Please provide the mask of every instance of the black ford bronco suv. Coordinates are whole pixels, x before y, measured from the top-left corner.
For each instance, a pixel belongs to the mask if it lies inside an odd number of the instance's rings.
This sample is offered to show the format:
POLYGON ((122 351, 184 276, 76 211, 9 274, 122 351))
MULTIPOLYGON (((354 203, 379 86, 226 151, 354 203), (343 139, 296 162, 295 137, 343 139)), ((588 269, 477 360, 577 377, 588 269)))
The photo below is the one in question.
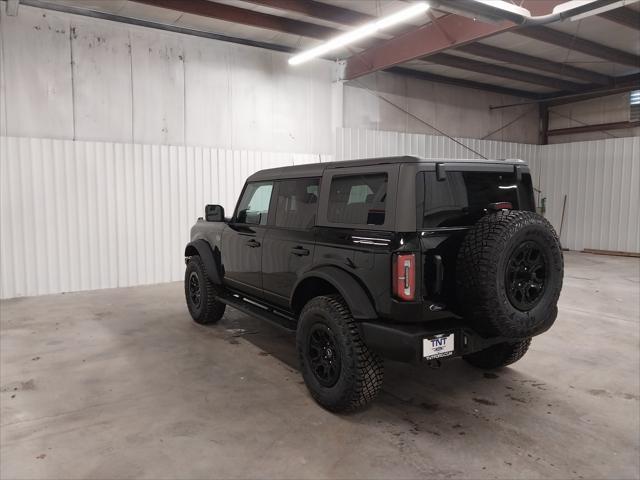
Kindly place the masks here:
POLYGON ((220 205, 206 205, 204 219, 199 219, 191 231, 191 241, 186 247, 185 295, 189 311, 198 324, 219 322, 227 305, 296 331, 296 341, 302 375, 313 398, 322 406, 335 412, 354 410, 370 402, 380 390, 383 377, 383 357, 404 362, 435 362, 459 356, 478 368, 491 369, 509 365, 524 356, 533 337, 549 329, 555 320, 563 276, 563 258, 558 238, 549 221, 535 213, 532 182, 528 166, 520 160, 428 160, 407 156, 303 165, 259 171, 248 178, 231 218, 226 218, 220 205))

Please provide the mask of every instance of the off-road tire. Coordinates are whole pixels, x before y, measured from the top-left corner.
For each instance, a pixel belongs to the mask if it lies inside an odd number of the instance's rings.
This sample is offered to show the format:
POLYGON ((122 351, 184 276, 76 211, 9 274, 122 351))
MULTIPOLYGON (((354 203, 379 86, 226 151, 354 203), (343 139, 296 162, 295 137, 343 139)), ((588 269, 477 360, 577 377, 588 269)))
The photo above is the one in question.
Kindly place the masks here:
POLYGON ((205 266, 200 256, 194 255, 189 258, 186 266, 184 286, 186 302, 190 313, 194 321, 199 324, 204 325, 212 324, 218 322, 223 316, 226 308, 225 304, 217 300, 219 293, 219 287, 213 283, 207 274, 205 266), (196 275, 199 282, 200 294, 200 301, 198 305, 193 301, 190 295, 189 284, 192 274, 196 275))
POLYGON ((482 217, 465 236, 458 254, 456 274, 458 302, 464 315, 481 333, 516 338, 529 337, 541 333, 552 325, 557 315, 557 302, 561 291, 563 276, 563 258, 559 240, 552 226, 544 217, 530 211, 505 210, 482 217), (507 272, 514 253, 526 243, 534 246, 543 259, 544 282, 535 304, 528 308, 518 308, 510 294, 507 272))
POLYGON ((468 363, 476 367, 484 369, 497 369, 514 363, 523 357, 528 350, 531 343, 531 338, 513 343, 502 343, 494 345, 486 349, 463 357, 468 363))
POLYGON ((297 328, 296 341, 302 375, 311 395, 318 404, 333 412, 349 412, 362 408, 374 399, 380 391, 383 380, 383 361, 377 354, 368 348, 361 337, 359 329, 342 297, 338 295, 329 295, 312 298, 303 308, 297 328), (311 367, 311 360, 309 350, 311 332, 319 325, 328 328, 333 336, 339 350, 340 362, 339 378, 333 386, 323 386, 311 367))

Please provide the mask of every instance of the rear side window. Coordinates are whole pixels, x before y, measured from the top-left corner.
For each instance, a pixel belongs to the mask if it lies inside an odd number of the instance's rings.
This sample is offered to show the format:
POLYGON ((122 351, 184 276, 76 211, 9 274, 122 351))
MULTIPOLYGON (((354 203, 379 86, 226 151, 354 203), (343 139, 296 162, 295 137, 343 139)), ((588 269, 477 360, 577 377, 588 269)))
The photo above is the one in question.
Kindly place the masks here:
POLYGON ((244 191, 242 198, 238 207, 238 211, 236 221, 239 223, 254 225, 266 225, 273 186, 273 182, 256 182, 248 184, 244 191))
POLYGON ((303 178, 299 179, 286 180, 279 182, 278 190, 275 225, 280 227, 293 228, 309 228, 315 224, 315 218, 317 210, 319 189, 319 178, 303 178))
POLYGON ((385 221, 388 176, 385 172, 377 174, 334 176, 331 182, 329 198, 328 218, 329 222, 356 225, 383 225, 385 221))
POLYGON ((530 175, 526 174, 522 176, 523 181, 518 185, 515 173, 497 172, 463 172, 447 171, 445 180, 438 182, 435 172, 424 172, 424 205, 422 227, 429 227, 466 226, 474 224, 491 203, 508 202, 512 204, 513 208, 520 208, 526 210, 533 210, 533 204, 530 193, 531 189, 530 175), (518 198, 519 189, 523 204, 519 205, 518 198))

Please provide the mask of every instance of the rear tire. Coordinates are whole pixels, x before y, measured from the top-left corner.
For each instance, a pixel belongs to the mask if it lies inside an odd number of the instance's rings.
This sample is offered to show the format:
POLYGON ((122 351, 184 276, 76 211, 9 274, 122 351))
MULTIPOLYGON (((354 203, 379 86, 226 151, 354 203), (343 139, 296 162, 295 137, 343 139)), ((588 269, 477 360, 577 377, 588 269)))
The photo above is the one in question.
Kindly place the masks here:
POLYGON ((528 350, 531 343, 531 338, 517 342, 500 343, 492 346, 486 349, 463 357, 468 363, 476 367, 484 369, 497 369, 514 363, 523 357, 528 350))
POLYGON ((217 300, 219 293, 219 287, 213 283, 207 274, 205 266, 200 256, 194 255, 188 259, 185 274, 185 280, 184 284, 186 301, 189 311, 193 319, 196 323, 204 325, 216 323, 223 317, 227 305, 217 300))
POLYGON ((374 399, 381 389, 383 378, 383 363, 381 358, 367 347, 361 337, 359 329, 341 295, 328 295, 313 298, 303 308, 298 325, 296 339, 301 371, 307 387, 315 401, 323 407, 333 412, 348 412, 362 408, 374 399))
POLYGON ((550 223, 543 217, 532 212, 513 210, 494 213, 481 218, 466 235, 459 251, 457 265, 458 302, 462 307, 462 314, 479 331, 487 335, 497 335, 515 339, 537 335, 550 327, 557 317, 557 304, 563 281, 563 258, 558 237, 550 223))

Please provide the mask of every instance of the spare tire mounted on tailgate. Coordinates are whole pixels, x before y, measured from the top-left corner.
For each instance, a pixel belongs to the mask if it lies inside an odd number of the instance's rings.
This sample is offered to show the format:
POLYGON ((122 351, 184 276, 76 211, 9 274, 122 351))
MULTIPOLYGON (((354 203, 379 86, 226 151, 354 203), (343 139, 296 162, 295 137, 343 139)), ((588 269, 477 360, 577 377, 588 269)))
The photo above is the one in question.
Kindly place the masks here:
POLYGON ((476 223, 464 239, 458 255, 457 270, 458 299, 463 306, 465 315, 481 331, 487 334, 515 338, 530 337, 551 326, 557 315, 557 304, 563 280, 563 259, 559 240, 553 228, 546 219, 532 212, 503 210, 486 216, 476 223))

